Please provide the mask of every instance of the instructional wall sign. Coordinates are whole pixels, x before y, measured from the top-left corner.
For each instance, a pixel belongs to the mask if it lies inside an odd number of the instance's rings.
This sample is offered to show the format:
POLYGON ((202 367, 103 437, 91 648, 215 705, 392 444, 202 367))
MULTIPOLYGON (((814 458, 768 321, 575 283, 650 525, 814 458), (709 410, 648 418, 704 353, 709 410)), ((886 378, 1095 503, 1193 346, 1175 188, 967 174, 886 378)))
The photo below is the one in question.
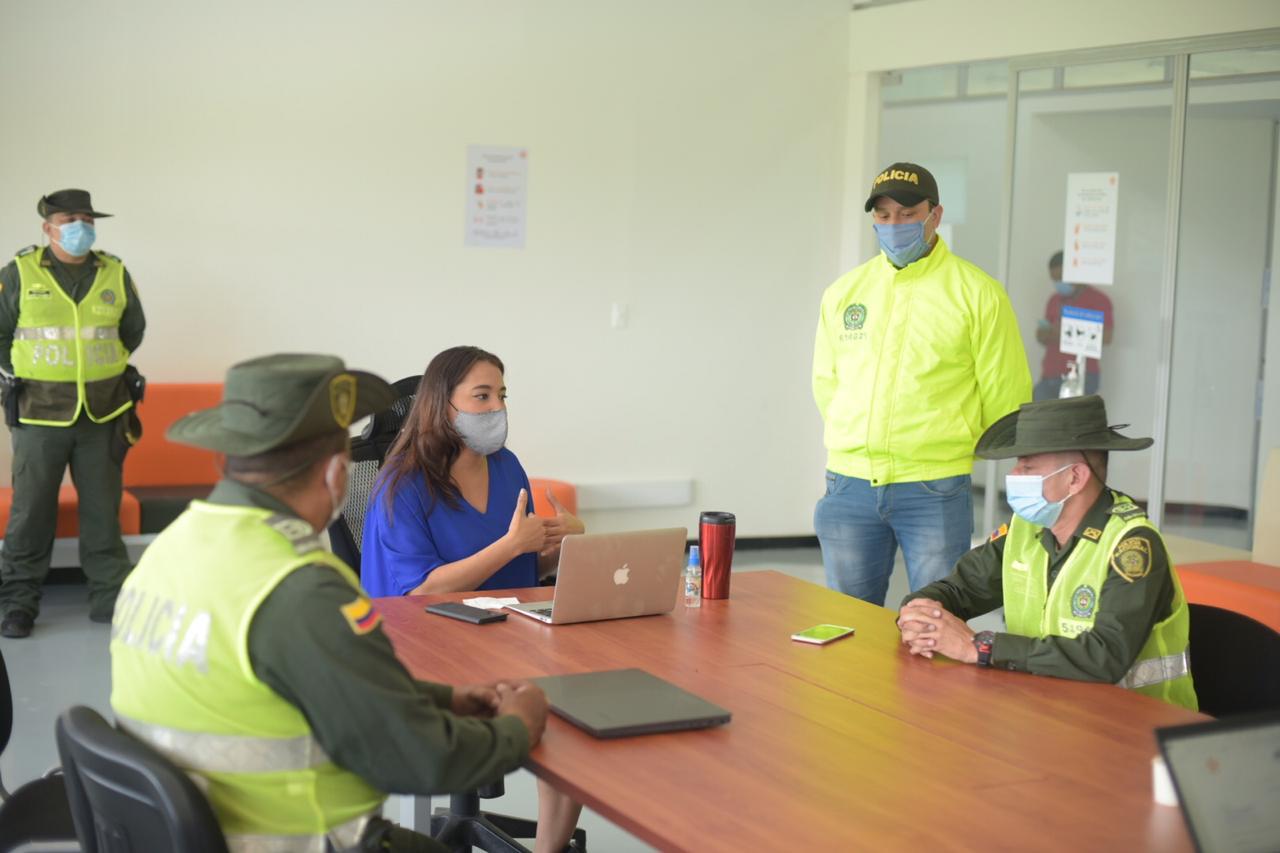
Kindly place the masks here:
POLYGON ((1103 342, 1105 317, 1104 312, 1064 305, 1062 309, 1059 349, 1063 354, 1080 355, 1097 359, 1101 358, 1103 342))
POLYGON ((1067 177, 1063 280, 1070 283, 1102 285, 1112 285, 1114 278, 1118 192, 1118 172, 1102 172, 1098 173, 1070 173, 1067 177))
POLYGON ((528 163, 527 148, 472 145, 468 147, 465 246, 476 247, 524 248, 525 240, 528 163))

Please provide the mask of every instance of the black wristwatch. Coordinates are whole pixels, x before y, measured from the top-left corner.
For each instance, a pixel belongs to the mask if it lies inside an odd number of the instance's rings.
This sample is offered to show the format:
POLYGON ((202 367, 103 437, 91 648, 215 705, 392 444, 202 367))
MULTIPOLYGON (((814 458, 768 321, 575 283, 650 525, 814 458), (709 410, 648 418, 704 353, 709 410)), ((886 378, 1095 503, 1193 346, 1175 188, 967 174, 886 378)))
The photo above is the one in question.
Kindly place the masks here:
POLYGON ((977 662, 979 666, 990 666, 995 633, 992 631, 984 631, 976 633, 973 637, 973 643, 978 653, 978 658, 977 662))

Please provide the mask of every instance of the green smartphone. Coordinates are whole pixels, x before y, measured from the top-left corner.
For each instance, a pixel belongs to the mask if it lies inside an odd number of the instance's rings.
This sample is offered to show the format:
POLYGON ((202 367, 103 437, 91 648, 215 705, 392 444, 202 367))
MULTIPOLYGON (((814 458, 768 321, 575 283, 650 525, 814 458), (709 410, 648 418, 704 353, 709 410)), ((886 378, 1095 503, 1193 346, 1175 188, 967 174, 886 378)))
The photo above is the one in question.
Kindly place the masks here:
POLYGON ((791 635, 792 640, 814 644, 822 645, 855 633, 855 629, 851 627, 829 624, 819 624, 791 635))

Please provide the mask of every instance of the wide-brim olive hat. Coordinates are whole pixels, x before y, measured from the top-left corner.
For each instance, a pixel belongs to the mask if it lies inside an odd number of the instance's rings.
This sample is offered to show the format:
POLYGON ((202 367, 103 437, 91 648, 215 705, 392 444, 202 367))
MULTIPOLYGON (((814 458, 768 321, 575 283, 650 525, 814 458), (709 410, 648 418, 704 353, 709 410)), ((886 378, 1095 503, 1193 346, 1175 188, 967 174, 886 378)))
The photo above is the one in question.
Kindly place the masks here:
POLYGON ((53 213, 86 214, 96 218, 105 218, 113 215, 103 212, 94 210, 89 192, 81 189, 65 189, 54 192, 42 197, 38 202, 37 209, 40 216, 45 219, 53 213))
POLYGON ((336 431, 344 431, 354 421, 390 406, 397 394, 385 380, 371 373, 347 369, 340 358, 317 354, 274 354, 236 364, 227 371, 222 402, 217 406, 189 414, 171 425, 166 434, 170 440, 235 456, 250 456, 336 431))
POLYGON ((1154 444, 1152 438, 1129 438, 1117 432, 1129 424, 1108 425, 1104 401, 1099 395, 1086 396, 1030 403, 996 421, 979 439, 975 452, 977 456, 987 459, 1004 459, 1045 453, 1083 450, 1120 451, 1143 450, 1154 444))

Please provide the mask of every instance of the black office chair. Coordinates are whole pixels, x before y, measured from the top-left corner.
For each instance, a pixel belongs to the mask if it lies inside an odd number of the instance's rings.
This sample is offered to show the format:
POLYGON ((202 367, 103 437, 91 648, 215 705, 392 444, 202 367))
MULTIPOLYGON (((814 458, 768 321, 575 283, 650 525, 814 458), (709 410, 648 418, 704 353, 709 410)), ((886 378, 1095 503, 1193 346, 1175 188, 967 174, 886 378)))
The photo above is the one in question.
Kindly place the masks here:
POLYGON ((397 437, 412 405, 420 377, 411 375, 392 384, 398 397, 388 409, 373 415, 361 434, 351 442, 352 469, 348 496, 342 515, 328 528, 332 550, 358 574, 360 569, 360 551, 367 506, 383 460, 397 437))
MULTIPOLYGON (((358 573, 363 530, 369 500, 386 454, 397 437, 413 404, 420 378, 416 376, 403 378, 393 384, 398 396, 389 408, 373 416, 361 435, 352 441, 351 452, 353 461, 349 493, 343 513, 329 529, 333 551, 358 573)), ((449 808, 436 810, 431 820, 430 835, 453 849, 464 850, 477 847, 489 853, 527 853, 527 849, 514 839, 535 837, 537 825, 533 820, 483 811, 479 807, 480 800, 501 797, 505 792, 504 780, 500 779, 467 793, 451 795, 449 808)), ((574 851, 586 851, 585 830, 576 829, 571 844, 574 851)))
POLYGON ((1280 633, 1241 613, 1204 604, 1190 603, 1189 655, 1192 674, 1201 712, 1217 717, 1258 712, 1280 710, 1280 633))
POLYGON ((149 746, 111 725, 92 709, 76 705, 61 714, 56 723, 57 746, 64 766, 66 788, 77 833, 85 853, 151 853, 155 851, 182 851, 186 853, 227 853, 227 845, 211 806, 192 780, 181 770, 149 746))
MULTIPOLYGON (((61 771, 55 769, 41 778, 28 782, 10 794, 0 779, 0 853, 21 850, 60 851, 80 851, 61 771)), ((12 733, 13 721, 12 691, 2 653, 0 655, 0 755, 7 746, 12 733)))

